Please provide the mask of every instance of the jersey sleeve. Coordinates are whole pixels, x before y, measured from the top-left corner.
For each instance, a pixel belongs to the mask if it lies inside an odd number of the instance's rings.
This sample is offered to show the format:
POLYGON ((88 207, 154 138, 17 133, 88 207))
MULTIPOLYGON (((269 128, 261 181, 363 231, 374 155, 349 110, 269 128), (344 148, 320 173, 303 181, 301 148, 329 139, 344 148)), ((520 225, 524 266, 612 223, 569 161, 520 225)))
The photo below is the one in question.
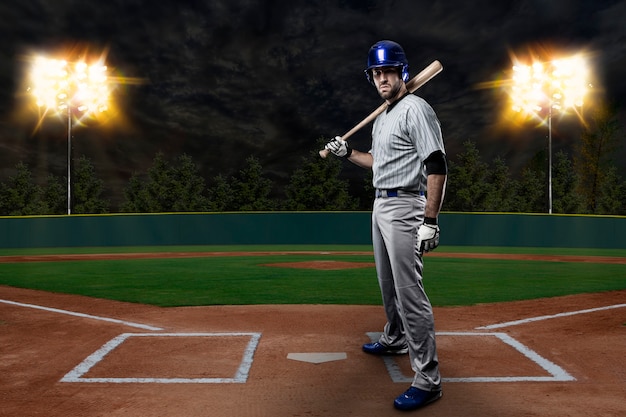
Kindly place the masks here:
POLYGON ((434 152, 439 151, 445 154, 445 151, 440 123, 432 107, 423 99, 417 97, 416 103, 407 114, 407 121, 408 136, 412 138, 417 151, 423 161, 434 152))

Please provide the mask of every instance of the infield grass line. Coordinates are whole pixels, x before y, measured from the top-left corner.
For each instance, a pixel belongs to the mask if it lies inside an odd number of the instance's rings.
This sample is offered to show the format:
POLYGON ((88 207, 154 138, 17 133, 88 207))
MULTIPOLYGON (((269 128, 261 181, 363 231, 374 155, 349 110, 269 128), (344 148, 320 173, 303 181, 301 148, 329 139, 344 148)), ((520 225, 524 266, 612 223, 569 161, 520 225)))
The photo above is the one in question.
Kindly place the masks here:
MULTIPOLYGON (((69 260, 61 262, 36 262, 0 263, 0 285, 33 289, 166 307, 219 305, 284 304, 332 304, 381 305, 381 297, 374 266, 339 270, 269 266, 277 264, 313 263, 320 260, 372 264, 373 255, 368 246, 277 246, 216 247, 170 247, 114 248, 121 253, 176 253, 190 255, 205 252, 229 253, 225 256, 104 260, 69 260), (256 256, 237 251, 256 251, 256 256)), ((424 283, 434 306, 457 306, 484 303, 515 301, 587 293, 625 290, 626 263, 556 262, 545 260, 536 261, 505 259, 475 259, 471 257, 452 257, 434 256, 426 259, 424 283)), ((626 252, 586 250, 587 255, 620 257, 626 252)), ((73 255, 103 252, 92 248, 76 248, 64 253, 73 255)), ((581 251, 541 250, 542 254, 580 255, 581 251)), ((459 253, 459 247, 437 248, 440 253, 459 253)), ((523 248, 529 254, 539 249, 523 248)), ((490 253, 499 253, 493 248, 487 248, 490 253)), ((35 251, 28 251, 30 256, 36 256, 35 251)), ((65 252, 57 248, 56 253, 65 252)))

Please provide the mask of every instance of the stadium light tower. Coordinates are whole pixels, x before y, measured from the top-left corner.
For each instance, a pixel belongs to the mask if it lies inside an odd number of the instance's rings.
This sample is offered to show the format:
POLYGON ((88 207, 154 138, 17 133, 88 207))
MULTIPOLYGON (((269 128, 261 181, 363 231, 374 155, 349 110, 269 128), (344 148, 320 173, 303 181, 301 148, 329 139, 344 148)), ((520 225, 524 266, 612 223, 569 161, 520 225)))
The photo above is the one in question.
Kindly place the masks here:
POLYGON ((547 117, 548 133, 548 212, 552 214, 552 120, 555 113, 565 114, 571 110, 576 111, 582 107, 588 84, 587 77, 588 70, 586 64, 581 56, 577 55, 566 59, 559 59, 548 62, 535 62, 530 65, 517 64, 513 66, 513 73, 511 95, 513 103, 513 110, 545 120, 547 117))
POLYGON ((88 64, 84 61, 70 62, 64 60, 36 57, 30 75, 31 86, 29 90, 35 98, 37 106, 44 109, 43 115, 56 114, 67 118, 67 214, 71 215, 71 172, 72 150, 72 124, 75 117, 77 121, 93 116, 97 113, 107 111, 110 93, 108 84, 107 67, 102 63, 102 59, 96 63, 88 64))

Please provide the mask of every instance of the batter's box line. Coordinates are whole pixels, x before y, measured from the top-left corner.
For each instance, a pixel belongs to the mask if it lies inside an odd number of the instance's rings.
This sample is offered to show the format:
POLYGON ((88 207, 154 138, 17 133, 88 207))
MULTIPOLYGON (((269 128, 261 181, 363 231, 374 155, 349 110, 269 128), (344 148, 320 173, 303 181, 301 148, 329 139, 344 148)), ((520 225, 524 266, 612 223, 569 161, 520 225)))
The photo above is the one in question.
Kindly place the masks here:
MULTIPOLYGON (((576 379, 559 366, 543 357, 517 340, 505 333, 489 332, 436 332, 436 336, 459 336, 496 337, 504 343, 514 348, 514 349, 549 373, 552 376, 514 376, 480 377, 442 378, 442 382, 460 382, 464 383, 485 382, 554 382, 575 381, 576 379)), ((401 383, 412 382, 413 378, 404 375, 394 358, 390 356, 382 356, 384 363, 391 378, 394 383, 401 383)), ((380 332, 368 332, 367 335, 373 342, 378 341, 381 334, 380 332)))
POLYGON ((258 345, 262 333, 123 333, 108 342, 95 352, 89 356, 61 379, 60 382, 99 383, 161 383, 165 384, 184 383, 206 384, 217 383, 246 383, 252 363, 254 354, 258 345), (241 362, 233 378, 93 378, 83 377, 91 368, 103 360, 105 356, 118 347, 126 340, 131 337, 239 337, 248 335, 250 339, 243 353, 241 362))

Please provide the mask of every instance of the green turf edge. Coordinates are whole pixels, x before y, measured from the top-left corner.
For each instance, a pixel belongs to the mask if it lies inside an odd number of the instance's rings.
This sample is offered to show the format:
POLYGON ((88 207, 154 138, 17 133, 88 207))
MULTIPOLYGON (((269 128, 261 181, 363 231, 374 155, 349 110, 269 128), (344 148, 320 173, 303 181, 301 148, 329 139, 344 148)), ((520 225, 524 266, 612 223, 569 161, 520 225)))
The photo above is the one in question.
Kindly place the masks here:
POLYGON ((369 245, 190 245, 186 246, 116 246, 94 247, 75 247, 41 248, 0 248, 0 256, 40 255, 61 254, 98 254, 121 253, 148 253, 171 252, 276 252, 313 251, 317 252, 336 251, 363 252, 371 252, 373 248, 369 245))
MULTIPOLYGON (((290 252, 304 251, 325 252, 331 251, 346 252, 372 252, 372 245, 194 245, 192 246, 122 246, 88 247, 40 248, 0 248, 0 256, 40 255, 61 254, 91 254, 114 253, 147 253, 170 252, 290 252)), ((471 246, 446 246, 442 245, 435 250, 439 252, 452 253, 484 253, 507 254, 535 254, 558 255, 597 256, 626 257, 626 249, 570 248, 534 247, 493 247, 471 246)))

